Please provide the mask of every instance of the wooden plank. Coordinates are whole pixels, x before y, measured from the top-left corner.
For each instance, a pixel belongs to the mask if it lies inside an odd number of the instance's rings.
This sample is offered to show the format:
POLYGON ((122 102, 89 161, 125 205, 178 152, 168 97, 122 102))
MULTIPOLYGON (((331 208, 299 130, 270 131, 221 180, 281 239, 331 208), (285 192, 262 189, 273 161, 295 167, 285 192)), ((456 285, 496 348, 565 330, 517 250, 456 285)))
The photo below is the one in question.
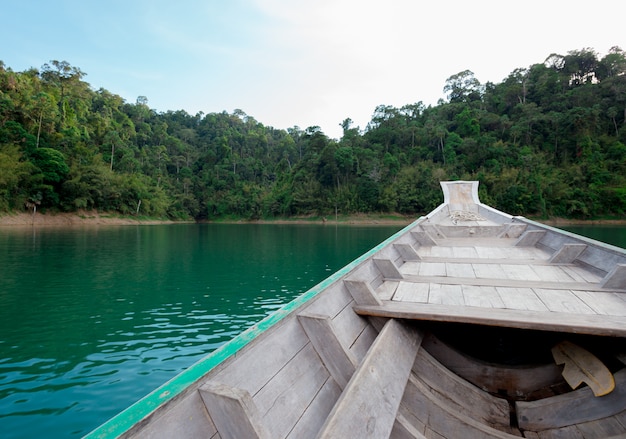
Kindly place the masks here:
POLYGON ((472 264, 468 263, 445 263, 445 269, 448 277, 457 277, 474 278, 476 277, 474 271, 472 264))
MULTIPOLYGON (((497 287, 522 288, 539 288, 561 290, 589 291, 594 289, 592 285, 585 283, 569 282, 529 281, 524 280, 510 279, 478 278, 463 278, 436 276, 423 276, 405 275, 404 282, 423 283, 438 283, 456 285, 494 286, 497 287)), ((598 287, 597 291, 611 292, 611 290, 603 290, 598 287)))
POLYGON ((245 390, 214 382, 207 382, 198 390, 222 439, 238 439, 242 438, 259 439, 270 439, 271 437, 263 426, 259 412, 249 393, 245 390))
POLYGON ((449 346, 431 334, 424 337, 423 348, 453 373, 483 390, 495 394, 504 389, 514 389, 515 394, 510 396, 516 399, 552 385, 562 380, 560 368, 553 363, 534 365, 527 365, 523 367, 512 365, 494 364, 477 359, 460 352, 456 349, 449 346))
POLYGON ((341 390, 333 379, 329 377, 327 381, 322 387, 312 402, 295 426, 289 433, 286 439, 314 439, 319 431, 319 426, 323 424, 328 415, 331 411, 335 403, 341 394, 341 390))
POLYGON ((412 231, 411 234, 413 237, 420 245, 425 246, 436 246, 437 244, 435 240, 425 231, 421 230, 417 231, 412 231))
POLYGON ((388 321, 370 349, 366 357, 357 370, 339 399, 321 430, 318 438, 342 438, 346 437, 375 438, 388 437, 393 427, 398 409, 416 354, 421 342, 421 333, 403 323, 393 319, 388 321))
POLYGON ((425 436, 430 439, 434 437, 439 438, 488 439, 496 438, 501 439, 514 439, 514 436, 482 423, 463 413, 456 410, 457 406, 449 403, 447 398, 440 398, 432 392, 431 388, 418 379, 414 374, 410 376, 403 399, 402 406, 426 426, 425 436))
POLYGON ((488 259, 495 260, 500 262, 506 257, 505 253, 503 249, 499 247, 483 247, 476 244, 475 249, 478 255, 479 259, 488 259))
POLYGON ((626 439, 626 426, 613 417, 609 418, 591 422, 588 422, 577 425, 578 430, 581 432, 586 439, 592 438, 615 439, 626 439))
POLYGON ((527 224, 513 223, 506 223, 504 229, 498 237, 505 238, 519 238, 523 234, 527 227, 527 224))
POLYGON ((621 316, 626 315, 626 302, 619 297, 621 293, 602 292, 580 291, 573 291, 572 293, 574 294, 597 314, 621 316))
POLYGON ((365 281, 360 280, 344 279, 344 283, 345 285, 357 304, 365 304, 376 305, 382 303, 370 285, 370 284, 365 281))
POLYGON ((462 285, 462 291, 465 303, 468 306, 491 308, 505 308, 505 306, 500 295, 497 291, 495 287, 489 286, 484 286, 462 285))
POLYGON ((252 397, 262 417, 263 424, 272 438, 283 438, 291 431, 315 398, 330 376, 329 372, 319 359, 312 345, 307 345, 298 356, 291 361, 262 389, 252 397))
POLYGON ((549 262, 556 264, 567 264, 571 263, 580 256, 587 247, 587 245, 583 244, 570 243, 566 243, 551 256, 549 262))
POLYGON ((352 355, 342 344, 337 337, 329 317, 319 315, 299 314, 298 318, 317 353, 326 367, 341 389, 344 389, 355 370, 357 364, 356 360, 352 355))
POLYGON ((141 430, 125 437, 132 437, 133 439, 164 438, 180 438, 211 437, 217 434, 216 428, 209 416, 208 412, 199 392, 196 390, 183 398, 176 404, 172 404, 158 416, 154 416, 141 430))
POLYGON ((372 258, 375 265, 382 274, 383 278, 388 279, 402 279, 403 276, 398 269, 394 263, 390 259, 372 258))
POLYGON ((369 324, 367 320, 355 314, 352 309, 353 301, 350 305, 345 307, 344 310, 332 319, 332 326, 334 329, 335 335, 344 347, 349 349, 350 347, 359 336, 361 333, 369 324))
POLYGON ((460 247, 453 247, 452 249, 453 257, 458 258, 465 258, 469 259, 478 258, 478 254, 475 248, 470 246, 462 246, 460 247))
POLYGON ((626 290, 626 264, 618 264, 602 279, 601 286, 605 288, 624 290, 626 290))
POLYGON ((529 329, 622 337, 626 335, 626 316, 602 316, 586 314, 567 314, 526 311, 522 310, 466 307, 406 302, 385 301, 382 306, 355 306, 354 310, 359 314, 373 316, 433 321, 454 322, 529 329))
POLYGON ((381 300, 391 300, 395 293, 400 282, 396 281, 386 280, 381 285, 381 286, 376 289, 376 293, 381 300))
POLYGON ((626 408, 626 369, 623 369, 615 374, 616 387, 614 391, 602 397, 595 397, 591 389, 586 387, 567 393, 530 402, 522 401, 516 402, 516 411, 518 415, 518 422, 521 428, 536 431, 558 428, 609 417, 621 412, 626 408))
MULTIPOLYGON (((354 342, 350 347, 350 351, 357 360, 358 364, 360 364, 369 349, 378 335, 379 331, 375 329, 374 324, 368 324, 359 335, 354 342)), ((380 327, 382 328, 384 326, 384 322, 380 327)), ((368 320, 374 319, 373 317, 368 320)))
POLYGON ((454 248, 452 247, 444 246, 446 247, 438 246, 436 247, 432 247, 430 251, 430 257, 433 258, 446 258, 453 257, 454 255, 454 248))
POLYGON ((549 289, 536 288, 532 290, 546 306, 551 311, 559 313, 597 314, 581 300, 571 291, 567 290, 549 289))
POLYGON ((514 245, 519 247, 524 246, 534 247, 544 236, 547 232, 544 230, 526 230, 520 237, 514 245))
POLYGON ((271 340, 265 339, 251 345, 247 349, 240 352, 234 362, 214 375, 214 380, 229 386, 244 389, 254 395, 288 362, 310 342, 303 329, 296 319, 286 319, 280 326, 272 327, 271 340), (270 349, 269 346, 280 346, 280 349, 270 349))
POLYGON ((422 262, 420 265, 420 271, 419 276, 446 276, 446 263, 435 263, 431 262, 427 263, 422 262))
POLYGON ((430 285, 428 303, 448 305, 458 305, 462 306, 465 305, 461 285, 439 284, 435 283, 430 285))
POLYGON ((509 264, 501 264, 500 266, 505 273, 507 279, 512 279, 526 281, 540 281, 545 280, 540 277, 529 265, 509 264))
POLYGON ((505 272, 502 268, 500 264, 472 264, 476 278, 483 279, 506 279, 507 277, 505 272))
POLYGON ((416 261, 420 259, 420 258, 414 247, 407 243, 397 243, 393 245, 400 255, 404 261, 416 261))
POLYGON ((430 387, 432 393, 445 400, 457 411, 489 425, 510 426, 509 405, 505 399, 493 396, 470 383, 445 367, 424 349, 419 349, 412 371, 416 373, 414 377, 430 387))
POLYGON ((561 266, 549 265, 533 264, 532 268, 537 274, 541 279, 553 281, 558 282, 566 282, 585 281, 579 277, 575 279, 561 266))
POLYGON ((401 301, 418 302, 427 303, 429 297, 430 283, 424 283, 400 282, 393 298, 393 300, 397 301, 401 301))
POLYGON ((400 269, 403 275, 419 275, 419 273, 421 262, 413 261, 409 261, 404 263, 400 269))
POLYGON ((603 279, 599 276, 584 268, 574 265, 570 266, 566 266, 562 268, 566 271, 573 276, 579 276, 584 282, 593 283, 599 283, 603 279))

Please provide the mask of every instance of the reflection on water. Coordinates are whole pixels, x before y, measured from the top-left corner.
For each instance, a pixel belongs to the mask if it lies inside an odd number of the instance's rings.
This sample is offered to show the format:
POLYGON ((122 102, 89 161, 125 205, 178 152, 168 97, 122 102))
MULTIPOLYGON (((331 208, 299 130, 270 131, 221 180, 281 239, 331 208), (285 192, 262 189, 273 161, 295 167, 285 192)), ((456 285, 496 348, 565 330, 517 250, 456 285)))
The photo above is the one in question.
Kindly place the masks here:
POLYGON ((98 227, 70 229, 0 229, 0 430, 4 438, 82 436, 205 355, 397 231, 400 227, 346 227, 299 225, 173 225, 161 226, 98 227))

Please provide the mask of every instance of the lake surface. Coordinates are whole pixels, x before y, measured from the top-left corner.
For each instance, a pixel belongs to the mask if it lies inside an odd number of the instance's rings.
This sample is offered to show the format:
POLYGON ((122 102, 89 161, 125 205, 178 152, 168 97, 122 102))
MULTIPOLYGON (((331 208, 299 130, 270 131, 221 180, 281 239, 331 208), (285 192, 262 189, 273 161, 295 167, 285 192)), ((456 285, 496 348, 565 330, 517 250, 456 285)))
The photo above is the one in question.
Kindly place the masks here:
POLYGON ((626 249, 626 226, 622 225, 571 225, 573 226, 559 227, 565 230, 584 236, 620 247, 626 249))
POLYGON ((399 230, 399 226, 269 225, 182 224, 177 225, 64 228, 0 228, 0 435, 5 439, 37 437, 56 438, 81 437, 248 327, 327 277, 399 230))

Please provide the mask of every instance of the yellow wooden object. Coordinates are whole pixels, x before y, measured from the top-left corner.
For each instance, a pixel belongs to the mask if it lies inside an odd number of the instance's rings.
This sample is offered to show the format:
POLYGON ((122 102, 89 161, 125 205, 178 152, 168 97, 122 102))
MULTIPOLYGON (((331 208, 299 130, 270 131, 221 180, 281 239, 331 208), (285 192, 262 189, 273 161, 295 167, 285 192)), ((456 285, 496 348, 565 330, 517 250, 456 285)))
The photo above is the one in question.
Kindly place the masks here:
POLYGON ((568 341, 564 341, 559 343, 552 348, 552 354, 557 365, 563 364, 564 368, 562 374, 569 385, 575 390, 583 381, 591 388, 595 396, 602 396, 611 392, 615 387, 614 377, 607 367, 598 358, 588 351, 575 344, 568 341))

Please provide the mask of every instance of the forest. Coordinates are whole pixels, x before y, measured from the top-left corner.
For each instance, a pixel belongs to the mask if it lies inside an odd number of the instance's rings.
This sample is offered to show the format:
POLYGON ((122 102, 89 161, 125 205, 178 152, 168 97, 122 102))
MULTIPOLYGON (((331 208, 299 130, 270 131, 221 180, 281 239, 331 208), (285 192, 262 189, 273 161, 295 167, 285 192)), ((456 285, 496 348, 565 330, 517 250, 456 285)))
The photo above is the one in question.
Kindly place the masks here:
POLYGON ((55 61, 18 73, 0 61, 0 212, 65 212, 96 211, 161 218, 207 220, 234 218, 247 220, 363 213, 394 213, 409 216, 427 213, 443 201, 439 180, 480 180, 480 200, 507 213, 541 218, 558 217, 587 219, 624 217, 626 210, 626 52, 615 46, 601 57, 591 48, 569 51, 566 55, 552 54, 542 62, 512 71, 501 83, 481 83, 469 69, 452 75, 446 81, 443 90, 447 97, 432 107, 419 102, 397 107, 379 104, 365 128, 356 127, 349 118, 339 122, 344 130, 340 139, 331 139, 318 127, 278 129, 265 125, 242 111, 190 115, 184 110, 160 112, 151 109, 144 95, 131 104, 109 90, 94 88, 84 80, 86 73, 64 61, 55 61))

